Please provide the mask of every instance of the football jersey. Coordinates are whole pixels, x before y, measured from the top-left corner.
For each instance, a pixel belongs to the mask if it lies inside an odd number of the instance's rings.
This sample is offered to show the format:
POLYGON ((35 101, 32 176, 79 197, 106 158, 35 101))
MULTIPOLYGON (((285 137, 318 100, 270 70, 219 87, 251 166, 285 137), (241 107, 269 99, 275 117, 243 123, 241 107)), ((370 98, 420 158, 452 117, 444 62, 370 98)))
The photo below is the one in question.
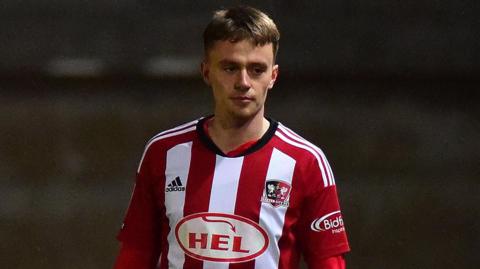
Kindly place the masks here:
POLYGON ((157 134, 147 144, 138 167, 136 182, 128 210, 118 238, 122 242, 153 250, 160 254, 158 268, 248 269, 292 269, 299 268, 299 255, 303 254, 307 263, 313 264, 320 259, 348 252, 349 248, 338 200, 333 173, 324 153, 318 148, 283 125, 271 119, 269 129, 257 142, 237 157, 228 157, 213 143, 202 127, 207 118, 203 118, 157 134))

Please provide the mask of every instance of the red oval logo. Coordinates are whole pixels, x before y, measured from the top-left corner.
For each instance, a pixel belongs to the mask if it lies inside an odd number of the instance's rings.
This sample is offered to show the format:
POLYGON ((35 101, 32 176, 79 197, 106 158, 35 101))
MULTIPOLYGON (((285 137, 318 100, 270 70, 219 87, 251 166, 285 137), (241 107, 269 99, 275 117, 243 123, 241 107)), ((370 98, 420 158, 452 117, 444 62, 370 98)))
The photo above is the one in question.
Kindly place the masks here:
POLYGON ((211 213, 205 212, 190 215, 181 219, 176 226, 175 231, 177 242, 186 254, 196 259, 217 262, 228 262, 232 263, 252 260, 264 253, 270 243, 266 231, 256 223, 247 218, 235 215, 222 213, 211 213))

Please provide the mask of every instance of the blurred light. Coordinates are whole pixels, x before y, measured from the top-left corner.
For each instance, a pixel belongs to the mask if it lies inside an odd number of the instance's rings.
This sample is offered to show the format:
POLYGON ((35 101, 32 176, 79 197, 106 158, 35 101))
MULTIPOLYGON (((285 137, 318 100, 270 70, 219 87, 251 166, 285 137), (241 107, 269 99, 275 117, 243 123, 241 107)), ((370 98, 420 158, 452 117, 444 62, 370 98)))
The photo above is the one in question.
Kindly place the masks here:
POLYGON ((167 57, 158 57, 152 58, 147 61, 144 66, 144 71, 147 75, 152 76, 175 76, 186 77, 195 76, 199 74, 200 59, 193 57, 167 57))
POLYGON ((49 62, 46 67, 46 70, 50 75, 58 77, 94 77, 99 76, 103 74, 105 70, 104 62, 98 59, 80 58, 57 58, 59 59, 54 59, 49 62))

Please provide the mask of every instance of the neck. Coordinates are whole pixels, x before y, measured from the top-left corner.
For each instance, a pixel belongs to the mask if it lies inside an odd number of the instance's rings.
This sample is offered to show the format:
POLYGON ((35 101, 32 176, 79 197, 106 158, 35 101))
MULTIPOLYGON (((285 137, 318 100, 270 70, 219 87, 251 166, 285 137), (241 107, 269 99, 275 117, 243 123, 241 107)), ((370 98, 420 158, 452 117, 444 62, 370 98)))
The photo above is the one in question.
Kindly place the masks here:
POLYGON ((236 119, 234 120, 215 116, 208 125, 208 129, 210 136, 213 141, 222 152, 228 152, 238 147, 243 144, 253 140, 257 140, 261 138, 269 128, 270 122, 264 118, 263 114, 249 119, 236 119))

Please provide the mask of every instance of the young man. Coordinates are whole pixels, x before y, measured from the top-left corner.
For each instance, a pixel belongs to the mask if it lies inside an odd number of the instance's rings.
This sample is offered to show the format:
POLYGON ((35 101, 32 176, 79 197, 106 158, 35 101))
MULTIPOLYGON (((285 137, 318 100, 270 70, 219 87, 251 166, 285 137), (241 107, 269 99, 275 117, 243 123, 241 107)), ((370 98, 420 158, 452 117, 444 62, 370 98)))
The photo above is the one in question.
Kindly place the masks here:
POLYGON ((304 255, 308 268, 335 269, 345 268, 343 255, 349 248, 341 215, 332 171, 322 151, 281 124, 264 116, 264 106, 268 91, 273 87, 279 71, 274 59, 278 49, 279 33, 273 21, 264 13, 249 7, 237 7, 230 9, 217 11, 204 33, 205 58, 201 66, 202 77, 212 89, 215 103, 214 114, 158 134, 148 142, 138 168, 136 184, 124 223, 118 237, 123 244, 116 264, 117 269, 138 268, 271 269, 278 268, 291 269, 298 268, 300 255, 304 255))

